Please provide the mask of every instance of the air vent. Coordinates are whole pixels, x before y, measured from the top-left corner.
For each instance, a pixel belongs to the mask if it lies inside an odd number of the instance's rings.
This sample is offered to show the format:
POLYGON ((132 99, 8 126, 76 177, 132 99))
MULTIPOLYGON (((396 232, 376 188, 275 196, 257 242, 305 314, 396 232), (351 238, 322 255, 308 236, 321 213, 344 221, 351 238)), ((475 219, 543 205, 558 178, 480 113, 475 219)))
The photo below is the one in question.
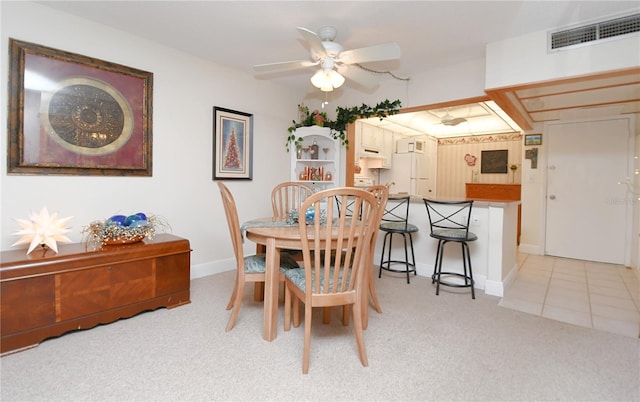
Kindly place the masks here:
POLYGON ((574 28, 551 33, 550 38, 550 50, 554 50, 583 44, 604 39, 611 38, 633 33, 640 32, 640 14, 636 14, 622 17, 574 28))

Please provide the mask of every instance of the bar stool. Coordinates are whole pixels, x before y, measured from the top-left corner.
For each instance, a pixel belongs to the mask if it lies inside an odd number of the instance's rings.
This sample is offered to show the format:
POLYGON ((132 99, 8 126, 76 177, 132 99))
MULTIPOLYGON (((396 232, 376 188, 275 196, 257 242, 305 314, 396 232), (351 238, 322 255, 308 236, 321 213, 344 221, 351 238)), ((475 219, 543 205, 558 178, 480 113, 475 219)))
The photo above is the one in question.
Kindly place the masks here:
POLYGON ((382 270, 394 272, 406 272, 407 279, 407 283, 410 284, 410 273, 413 272, 416 276, 415 259, 412 238, 412 233, 418 232, 418 227, 412 224, 408 223, 408 217, 410 202, 410 196, 389 196, 381 222, 380 229, 385 232, 383 240, 383 246, 380 264, 379 277, 381 279, 382 270), (392 259, 392 239, 394 234, 402 235, 404 242, 404 260, 392 259), (392 264, 404 264, 405 270, 392 268, 392 264), (407 239, 408 237, 411 254, 411 262, 409 261, 407 239), (385 261, 385 250, 388 242, 388 249, 385 261))
POLYGON ((438 240, 438 246, 432 279, 432 283, 436 283, 436 295, 439 295, 440 285, 452 287, 471 287, 472 298, 475 299, 474 284, 468 242, 477 240, 477 236, 473 233, 469 231, 469 225, 473 200, 465 201, 437 201, 423 198, 426 207, 430 223, 431 232, 430 236, 438 240), (442 272, 442 263, 444 251, 444 246, 449 242, 461 243, 463 264, 464 273, 450 272, 442 272), (464 283, 447 282, 442 280, 442 275, 458 277, 464 279, 464 283))

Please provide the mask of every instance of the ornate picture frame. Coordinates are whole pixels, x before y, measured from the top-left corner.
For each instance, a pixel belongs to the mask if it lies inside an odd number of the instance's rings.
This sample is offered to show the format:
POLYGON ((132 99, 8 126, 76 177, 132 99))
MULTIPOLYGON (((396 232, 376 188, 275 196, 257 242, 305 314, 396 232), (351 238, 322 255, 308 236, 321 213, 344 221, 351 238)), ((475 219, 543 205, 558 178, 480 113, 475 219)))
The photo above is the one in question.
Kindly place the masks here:
POLYGON ((213 124, 214 128, 213 149, 213 180, 226 180, 233 179, 252 180, 253 156, 253 115, 216 106, 214 109, 213 124))
POLYGON ((537 146, 542 145, 542 134, 529 134, 524 136, 524 145, 527 146, 537 146))
POLYGON ((8 174, 36 175, 152 176, 152 105, 153 73, 93 58, 9 38, 10 53, 8 174))

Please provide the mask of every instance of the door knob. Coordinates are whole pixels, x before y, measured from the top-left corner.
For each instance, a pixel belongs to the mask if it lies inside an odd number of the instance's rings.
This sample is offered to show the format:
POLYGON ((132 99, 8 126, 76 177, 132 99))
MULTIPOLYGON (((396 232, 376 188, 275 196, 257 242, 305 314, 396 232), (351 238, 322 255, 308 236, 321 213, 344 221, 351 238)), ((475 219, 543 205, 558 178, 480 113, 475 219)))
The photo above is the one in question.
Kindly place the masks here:
POLYGON ((549 199, 554 200, 556 198, 555 195, 551 195, 550 194, 549 199))

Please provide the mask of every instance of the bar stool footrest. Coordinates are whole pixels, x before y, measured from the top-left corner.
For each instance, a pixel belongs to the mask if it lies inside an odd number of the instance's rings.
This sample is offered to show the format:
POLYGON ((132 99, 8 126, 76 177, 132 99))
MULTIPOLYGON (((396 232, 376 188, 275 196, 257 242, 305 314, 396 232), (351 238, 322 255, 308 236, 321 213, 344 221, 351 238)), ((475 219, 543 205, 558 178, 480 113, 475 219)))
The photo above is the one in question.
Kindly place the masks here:
POLYGON ((461 288, 470 287, 474 285, 475 281, 469 276, 465 276, 464 274, 453 272, 441 272, 438 274, 433 274, 431 277, 432 281, 436 283, 439 282, 440 286, 445 286, 461 288), (456 276, 461 278, 465 280, 465 282, 460 284, 456 283, 446 282, 442 280, 442 276, 456 276), (438 280, 438 276, 441 276, 440 280, 438 280), (470 283, 466 283, 467 281, 470 283))
POLYGON ((405 273, 410 272, 416 273, 416 269, 414 264, 410 263, 406 263, 405 261, 401 260, 388 260, 390 261, 385 261, 381 263, 380 268, 386 271, 401 273, 405 273), (404 269, 395 269, 391 268, 391 264, 399 264, 405 267, 404 269), (406 269, 407 265, 410 267, 408 270, 406 269))

